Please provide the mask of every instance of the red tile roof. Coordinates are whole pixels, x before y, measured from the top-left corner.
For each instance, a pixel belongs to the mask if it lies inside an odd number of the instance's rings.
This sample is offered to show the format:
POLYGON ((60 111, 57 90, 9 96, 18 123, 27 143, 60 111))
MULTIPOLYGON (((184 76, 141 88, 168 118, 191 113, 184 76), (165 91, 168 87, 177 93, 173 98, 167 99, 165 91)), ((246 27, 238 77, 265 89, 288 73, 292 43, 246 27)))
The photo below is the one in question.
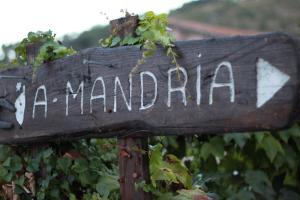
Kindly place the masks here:
POLYGON ((225 36, 244 35, 253 35, 258 33, 258 31, 250 30, 244 30, 231 28, 215 25, 208 24, 189 20, 182 19, 174 17, 170 17, 169 20, 169 24, 172 28, 177 29, 181 29, 194 32, 201 34, 207 35, 220 37, 225 36))

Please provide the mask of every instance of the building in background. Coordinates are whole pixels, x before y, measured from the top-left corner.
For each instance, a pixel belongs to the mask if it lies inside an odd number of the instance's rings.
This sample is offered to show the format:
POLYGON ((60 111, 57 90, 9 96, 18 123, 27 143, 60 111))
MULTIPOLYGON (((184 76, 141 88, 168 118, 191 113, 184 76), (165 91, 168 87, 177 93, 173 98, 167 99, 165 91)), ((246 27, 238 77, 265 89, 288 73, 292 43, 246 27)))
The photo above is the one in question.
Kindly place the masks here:
POLYGON ((173 35, 175 36, 176 40, 190 40, 207 38, 216 37, 223 37, 241 35, 251 35, 258 34, 258 31, 250 30, 245 30, 237 29, 226 27, 209 24, 199 22, 190 20, 182 19, 181 19, 177 17, 170 17, 169 20, 169 26, 172 30, 173 35))

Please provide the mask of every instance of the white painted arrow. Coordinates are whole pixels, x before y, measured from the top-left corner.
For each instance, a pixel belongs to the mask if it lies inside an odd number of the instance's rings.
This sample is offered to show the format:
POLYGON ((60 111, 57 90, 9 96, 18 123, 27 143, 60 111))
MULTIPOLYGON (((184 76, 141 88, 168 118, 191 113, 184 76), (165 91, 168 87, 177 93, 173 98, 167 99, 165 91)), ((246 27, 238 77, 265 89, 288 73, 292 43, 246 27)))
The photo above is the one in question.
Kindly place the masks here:
POLYGON ((290 76, 282 72, 278 69, 276 68, 268 62, 261 58, 259 58, 256 66, 257 68, 257 101, 256 105, 258 109, 259 108, 261 107, 272 98, 275 94, 277 92, 283 87, 290 78, 290 76))

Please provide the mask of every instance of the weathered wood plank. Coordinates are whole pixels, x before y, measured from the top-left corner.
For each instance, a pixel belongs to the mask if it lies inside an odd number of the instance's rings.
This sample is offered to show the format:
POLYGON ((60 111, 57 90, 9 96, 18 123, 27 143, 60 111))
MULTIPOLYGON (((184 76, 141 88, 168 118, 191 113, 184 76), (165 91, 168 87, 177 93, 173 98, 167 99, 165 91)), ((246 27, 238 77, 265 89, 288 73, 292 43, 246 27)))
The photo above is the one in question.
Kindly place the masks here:
POLYGON ((182 67, 179 81, 175 67, 161 49, 143 65, 139 67, 139 72, 132 75, 132 98, 131 107, 126 105, 116 78, 118 76, 127 101, 129 101, 129 74, 142 52, 136 47, 123 47, 110 49, 94 48, 84 50, 77 54, 42 66, 37 72, 37 79, 32 83, 32 70, 28 67, 10 69, 0 72, 1 76, 17 76, 17 79, 1 77, 0 82, 2 95, 7 95, 10 100, 15 101, 25 87, 26 105, 24 109, 24 119, 22 123, 22 105, 17 105, 19 112, 15 115, 5 111, 0 113, 0 118, 6 121, 13 121, 16 128, 6 131, 0 130, 0 142, 4 143, 36 141, 52 139, 69 139, 79 137, 102 137, 121 136, 126 133, 142 135, 152 135, 220 133, 238 131, 247 131, 277 129, 285 127, 295 120, 298 113, 299 58, 295 40, 283 34, 274 33, 255 36, 181 42, 177 42, 177 49, 181 57, 178 61, 182 67), (169 79, 172 88, 181 87, 186 79, 185 95, 179 91, 172 92, 168 86, 169 79), (102 78, 105 85, 105 107, 104 100, 101 96, 91 101, 91 92, 94 98, 104 92, 102 82, 102 78), (81 105, 81 93, 76 94, 79 84, 83 84, 83 100, 81 105), (155 99, 155 90, 154 79, 147 72, 152 72, 157 82, 157 95, 155 99), (144 95, 141 95, 141 74, 143 74, 143 88, 144 95), (45 90, 47 98, 47 107, 43 105, 45 97, 45 90), (144 107, 150 105, 154 98, 154 103, 149 109, 144 107), (143 96, 144 106, 141 106, 141 96, 143 96), (185 78, 183 71, 188 74, 185 78), (16 116, 21 124, 17 123, 16 116))

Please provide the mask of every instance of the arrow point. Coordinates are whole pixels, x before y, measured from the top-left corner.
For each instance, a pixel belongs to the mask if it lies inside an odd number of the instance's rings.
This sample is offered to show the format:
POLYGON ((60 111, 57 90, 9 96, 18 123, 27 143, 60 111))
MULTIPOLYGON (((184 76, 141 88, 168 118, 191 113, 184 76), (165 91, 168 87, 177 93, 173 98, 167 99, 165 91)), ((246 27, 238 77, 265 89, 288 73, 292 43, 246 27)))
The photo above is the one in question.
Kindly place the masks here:
POLYGON ((268 62, 261 58, 259 58, 256 66, 257 68, 257 101, 256 105, 258 109, 259 108, 261 107, 273 97, 286 83, 290 78, 290 76, 282 72, 278 69, 276 68, 268 62))

